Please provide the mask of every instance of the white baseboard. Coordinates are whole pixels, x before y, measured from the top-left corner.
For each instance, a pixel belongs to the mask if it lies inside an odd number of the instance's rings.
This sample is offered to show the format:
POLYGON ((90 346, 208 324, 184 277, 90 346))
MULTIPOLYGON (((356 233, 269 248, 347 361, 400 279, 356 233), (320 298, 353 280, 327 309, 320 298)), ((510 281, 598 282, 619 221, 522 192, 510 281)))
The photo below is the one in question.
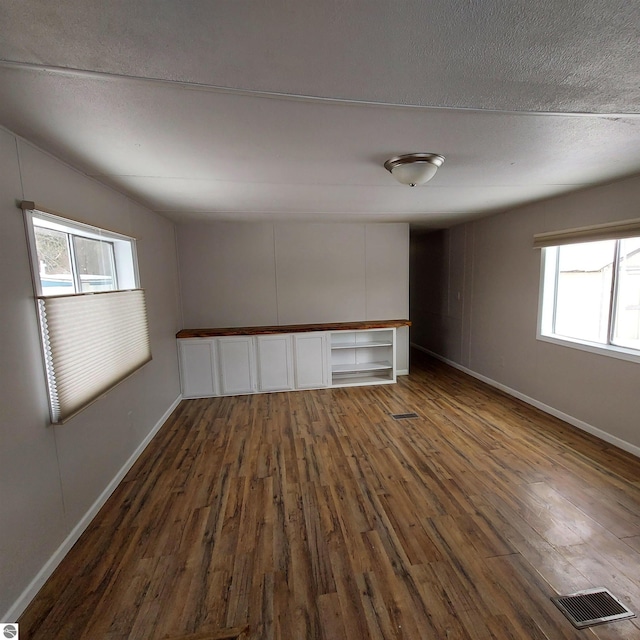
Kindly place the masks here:
POLYGON ((0 619, 2 622, 16 621, 39 591, 96 515, 153 438, 166 421, 182 399, 182 395, 179 395, 140 444, 93 504, 54 553, 11 607, 0 619))
POLYGON ((409 370, 407 369, 398 370, 400 369, 396 370, 396 374, 397 376, 402 375, 409 375, 409 370))
POLYGON ((477 379, 535 407, 576 427, 598 438, 630 453, 640 458, 640 447, 627 442, 579 419, 543 403, 507 386, 448 359, 419 345, 411 343, 411 347, 423 352, 477 379))

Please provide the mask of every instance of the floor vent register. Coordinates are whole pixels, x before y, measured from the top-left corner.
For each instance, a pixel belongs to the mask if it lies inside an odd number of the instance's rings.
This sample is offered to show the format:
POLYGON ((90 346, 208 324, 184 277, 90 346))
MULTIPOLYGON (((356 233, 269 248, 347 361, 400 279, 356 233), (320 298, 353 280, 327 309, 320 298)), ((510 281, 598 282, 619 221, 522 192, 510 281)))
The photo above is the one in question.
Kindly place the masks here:
POLYGON ((563 596, 552 597, 551 599, 570 621, 578 629, 635 617, 634 613, 625 606, 608 590, 604 588, 594 588, 563 596))

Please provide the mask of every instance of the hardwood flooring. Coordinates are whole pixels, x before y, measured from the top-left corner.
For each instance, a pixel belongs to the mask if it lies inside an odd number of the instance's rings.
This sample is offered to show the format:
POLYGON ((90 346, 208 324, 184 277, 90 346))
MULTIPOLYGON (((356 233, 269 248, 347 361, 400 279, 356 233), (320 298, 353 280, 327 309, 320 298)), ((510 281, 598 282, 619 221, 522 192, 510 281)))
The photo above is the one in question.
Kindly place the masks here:
POLYGON ((73 639, 212 640, 221 638, 302 640, 421 639, 640 639, 640 618, 576 631, 549 600, 552 595, 605 585, 633 610, 640 612, 640 460, 447 367, 417 354, 410 374, 395 385, 183 401, 21 618, 21 640, 73 639), (389 414, 416 412, 419 418, 394 421, 389 414))

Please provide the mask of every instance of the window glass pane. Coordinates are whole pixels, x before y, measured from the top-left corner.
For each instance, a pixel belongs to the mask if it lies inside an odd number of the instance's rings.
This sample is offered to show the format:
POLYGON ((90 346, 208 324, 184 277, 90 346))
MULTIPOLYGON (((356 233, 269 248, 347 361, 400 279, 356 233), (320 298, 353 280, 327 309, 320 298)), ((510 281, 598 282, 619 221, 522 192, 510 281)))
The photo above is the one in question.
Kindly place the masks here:
POLYGON ((81 292, 104 291, 113 290, 117 288, 114 265, 113 250, 113 244, 109 242, 96 240, 73 235, 75 259, 81 288, 81 292))
POLYGON ((75 293, 74 284, 71 269, 69 253, 68 234, 58 231, 34 225, 39 275, 42 292, 44 296, 75 293))
POLYGON ((631 238, 620 241, 620 258, 618 270, 618 278, 617 297, 615 313, 615 323, 613 335, 613 342, 621 346, 640 349, 640 238, 631 238))
POLYGON ((615 251, 615 240, 604 241, 561 246, 559 250, 554 333, 565 337, 607 344, 608 340, 608 326, 613 266, 615 251))

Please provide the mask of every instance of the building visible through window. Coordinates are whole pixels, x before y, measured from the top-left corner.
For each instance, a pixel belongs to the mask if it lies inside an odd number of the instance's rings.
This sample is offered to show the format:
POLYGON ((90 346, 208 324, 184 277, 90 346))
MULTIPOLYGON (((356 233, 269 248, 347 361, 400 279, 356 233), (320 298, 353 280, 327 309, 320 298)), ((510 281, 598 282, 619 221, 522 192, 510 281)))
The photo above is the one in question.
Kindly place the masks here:
POLYGON ((544 248, 543 290, 540 334, 544 336, 571 340, 584 343, 640 350, 640 237, 615 240, 605 240, 544 248))

